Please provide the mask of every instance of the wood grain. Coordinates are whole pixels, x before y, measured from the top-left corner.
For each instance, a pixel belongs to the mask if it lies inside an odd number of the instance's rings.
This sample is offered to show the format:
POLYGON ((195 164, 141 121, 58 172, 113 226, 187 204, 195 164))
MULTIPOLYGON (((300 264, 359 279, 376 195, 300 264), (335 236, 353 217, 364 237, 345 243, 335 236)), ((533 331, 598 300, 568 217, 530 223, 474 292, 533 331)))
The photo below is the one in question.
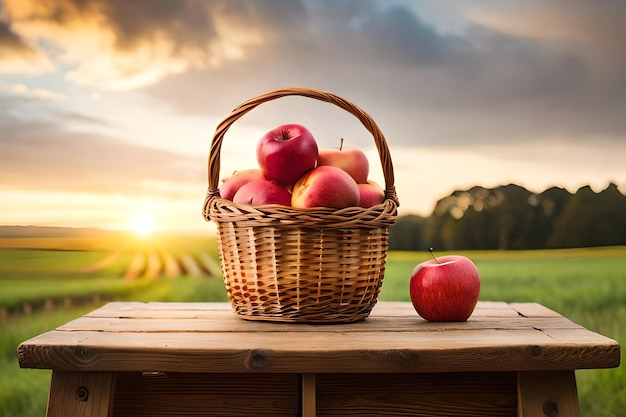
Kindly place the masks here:
POLYGON ((227 417, 252 415, 265 416, 284 416, 293 417, 298 412, 298 388, 297 375, 291 374, 257 375, 243 374, 217 374, 144 372, 146 373, 117 373, 116 390, 113 417, 189 416, 204 417, 227 417))
POLYGON ((355 416, 434 416, 539 417, 562 415, 579 417, 574 369, 617 367, 620 363, 619 343, 587 329, 541 305, 533 303, 480 302, 467 323, 429 323, 418 316, 409 302, 380 302, 366 320, 349 324, 293 324, 242 320, 227 303, 158 303, 114 302, 19 345, 18 352, 20 367, 53 369, 47 417, 126 417, 195 415, 200 417, 253 415, 314 417, 355 416))
POLYGON ((111 372, 100 373, 86 372, 74 373, 54 371, 52 377, 47 412, 47 417, 109 417, 113 398, 113 390, 114 378, 111 372))
POLYGON ((127 303, 113 302, 82 317, 23 343, 18 350, 20 366, 30 368, 56 369, 67 371, 120 371, 124 372, 157 371, 300 373, 348 372, 352 373, 485 371, 524 371, 550 369, 566 370, 615 367, 619 365, 620 351, 617 342, 582 327, 538 304, 509 304, 498 302, 481 302, 468 322, 457 323, 433 323, 420 319, 409 302, 380 302, 367 319, 357 323, 325 325, 296 324, 247 321, 235 316, 227 303, 127 303))
POLYGON ((518 380, 518 406, 520 415, 524 417, 555 417, 559 416, 576 417, 580 417, 575 376, 573 371, 553 371, 549 372, 520 372, 518 380))
POLYGON ((300 415, 303 417, 315 417, 317 414, 317 383, 315 374, 302 374, 301 377, 301 411, 300 415))
POLYGON ((516 374, 511 372, 494 374, 484 373, 409 374, 323 374, 317 376, 317 417, 357 416, 419 416, 512 417, 516 415, 516 374))

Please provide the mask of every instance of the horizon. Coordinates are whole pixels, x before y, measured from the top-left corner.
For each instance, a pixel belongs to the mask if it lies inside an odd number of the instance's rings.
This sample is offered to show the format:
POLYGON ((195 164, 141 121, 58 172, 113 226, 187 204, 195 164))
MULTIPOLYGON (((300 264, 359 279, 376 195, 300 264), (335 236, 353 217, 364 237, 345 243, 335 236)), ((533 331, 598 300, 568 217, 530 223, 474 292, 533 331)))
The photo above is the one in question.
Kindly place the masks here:
MULTIPOLYGON (((157 231, 208 232, 212 227, 201 215, 207 184, 207 158, 214 129, 235 106, 272 88, 301 86, 334 92, 364 109, 380 127, 387 140, 393 163, 400 214, 430 215, 437 200, 473 186, 494 187, 515 183, 536 194, 554 186, 573 193, 587 184, 597 193, 613 183, 626 195, 626 121, 622 114, 626 103, 626 55, 620 41, 626 36, 626 3, 616 0, 590 5, 582 0, 559 0, 547 3, 536 0, 469 0, 463 3, 438 0, 316 2, 309 0, 282 2, 197 1, 141 3, 63 0, 0 0, 0 216, 0 224, 157 231)), ((254 167, 256 141, 266 132, 283 123, 300 123, 310 128, 321 147, 334 147, 343 136, 347 145, 364 149, 370 161, 372 180, 385 183, 372 138, 353 116, 330 104, 300 97, 289 97, 261 105, 235 123, 226 136, 221 154, 221 179, 236 170, 254 167)))
MULTIPOLYGON (((19 228, 50 229, 48 234, 54 234, 54 232, 69 230, 72 231, 89 231, 94 233, 119 234, 132 236, 144 240, 149 240, 161 236, 173 235, 196 236, 213 236, 217 234, 217 226, 211 222, 206 222, 208 226, 202 229, 164 229, 151 226, 146 228, 139 218, 139 226, 133 225, 138 219, 133 219, 128 226, 114 229, 106 228, 100 228, 96 226, 57 226, 42 224, 25 224, 21 225, 11 224, 0 224, 0 238, 29 237, 45 237, 41 235, 15 236, 3 236, 4 228, 19 228)), ((573 192, 561 187, 549 187, 539 192, 528 191, 535 195, 539 195, 555 188, 563 189, 573 195, 585 188, 590 188, 593 193, 598 194, 607 190, 613 184, 621 194, 626 197, 626 191, 619 188, 616 184, 611 182, 604 188, 600 190, 596 190, 589 185, 581 185, 578 189, 573 192)), ((415 215, 427 218, 433 216, 435 211, 434 206, 432 211, 426 214, 412 213, 399 214, 399 216, 410 216, 415 215)), ((443 199, 459 192, 466 192, 476 187, 483 187, 479 185, 475 185, 465 189, 459 189, 453 190, 449 195, 441 197, 443 199)), ((516 184, 509 183, 496 186, 488 189, 495 189, 500 187, 515 186, 520 186, 516 184)), ((61 237, 58 234, 51 237, 61 237)))

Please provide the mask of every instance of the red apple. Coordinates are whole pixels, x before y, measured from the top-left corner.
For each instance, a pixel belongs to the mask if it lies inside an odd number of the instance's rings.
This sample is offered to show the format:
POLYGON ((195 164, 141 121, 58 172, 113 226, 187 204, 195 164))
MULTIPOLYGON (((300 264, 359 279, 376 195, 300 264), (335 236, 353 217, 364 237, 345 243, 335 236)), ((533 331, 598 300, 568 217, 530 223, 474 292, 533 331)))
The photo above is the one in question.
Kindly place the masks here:
POLYGON ((240 204, 258 205, 273 204, 278 204, 288 206, 291 204, 291 193, 283 186, 274 181, 263 179, 257 179, 244 184, 235 194, 233 198, 233 202, 240 204))
POLYGON ((252 180, 263 179, 263 175, 260 169, 244 169, 246 170, 237 171, 230 177, 223 179, 220 189, 220 195, 221 197, 232 201, 235 194, 241 187, 252 180))
POLYGON ((360 149, 347 147, 343 148, 343 138, 339 148, 324 148, 320 149, 317 161, 317 166, 335 166, 340 168, 349 173, 357 183, 366 183, 369 173, 369 163, 367 157, 360 149))
POLYGON ((359 183, 358 186, 360 195, 360 199, 359 206, 363 208, 368 208, 380 204, 384 201, 385 194, 383 188, 379 184, 372 180, 367 180, 367 183, 359 183))
POLYGON ((444 321, 457 322, 466 321, 473 312, 479 298, 480 288, 480 278, 476 267, 467 257, 456 255, 449 255, 419 263, 412 272, 410 282, 410 297, 415 309, 420 316, 429 321, 444 321))
POLYGON ((323 207, 339 209, 349 207, 358 206, 360 196, 357 184, 350 175, 341 169, 333 166, 320 166, 311 170, 302 176, 295 184, 292 191, 292 199, 291 203, 293 207, 302 208, 323 207))
POLYGON ((258 163, 261 170, 266 178, 288 186, 292 185, 306 172, 315 167, 318 155, 318 146, 311 132, 303 126, 298 124, 286 124, 278 127, 265 134, 258 142, 256 153, 258 163))

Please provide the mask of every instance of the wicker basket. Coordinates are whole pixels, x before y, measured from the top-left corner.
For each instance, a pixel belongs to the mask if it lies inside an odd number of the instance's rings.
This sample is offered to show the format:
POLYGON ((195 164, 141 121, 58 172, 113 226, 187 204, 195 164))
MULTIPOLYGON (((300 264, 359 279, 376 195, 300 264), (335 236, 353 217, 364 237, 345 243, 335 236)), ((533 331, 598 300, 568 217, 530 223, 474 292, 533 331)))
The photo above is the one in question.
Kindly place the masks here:
POLYGON ((398 200, 395 191, 392 163, 384 136, 371 117, 354 104, 332 93, 306 88, 281 88, 264 93, 243 103, 232 111, 217 127, 209 153, 208 180, 209 186, 203 210, 204 218, 217 224, 220 255, 226 289, 234 311, 244 319, 310 323, 344 323, 357 321, 367 317, 376 303, 384 276, 388 243, 388 228, 396 221, 398 200), (334 104, 354 115, 373 136, 379 154, 385 180, 385 202, 371 208, 321 209, 299 209, 277 205, 253 206, 238 204, 220 197, 218 186, 219 182, 221 144, 227 131, 235 121, 262 103, 281 98, 286 96, 302 96, 334 104))

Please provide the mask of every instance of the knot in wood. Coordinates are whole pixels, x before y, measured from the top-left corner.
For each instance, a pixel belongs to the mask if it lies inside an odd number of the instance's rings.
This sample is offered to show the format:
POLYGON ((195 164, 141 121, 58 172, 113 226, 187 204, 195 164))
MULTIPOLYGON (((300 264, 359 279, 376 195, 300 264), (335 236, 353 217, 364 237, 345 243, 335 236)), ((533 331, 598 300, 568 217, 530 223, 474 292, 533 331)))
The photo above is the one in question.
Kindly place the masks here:
POLYGON ((271 358, 269 352, 260 349, 256 349, 251 351, 249 355, 247 360, 249 367, 256 369, 264 368, 270 364, 271 358))
POLYGON ((557 417, 558 413, 558 407, 556 403, 551 400, 546 400, 543 404, 543 414, 549 417, 557 417))
POLYGON ((90 352, 89 351, 86 347, 75 347, 74 350, 75 355, 80 358, 84 358, 88 356, 90 352))
POLYGON ((542 349, 540 346, 536 346, 536 345, 531 347, 531 355, 534 357, 540 357, 543 353, 542 349))
POLYGON ((86 387, 82 386, 80 386, 76 391, 76 400, 81 401, 87 401, 89 396, 89 391, 86 387))
MULTIPOLYGON (((68 349, 72 353, 71 360, 75 362, 83 365, 91 363, 96 360, 96 356, 95 352, 88 348, 83 346, 75 346, 68 349)), ((68 360, 71 358, 68 354, 68 360)))

